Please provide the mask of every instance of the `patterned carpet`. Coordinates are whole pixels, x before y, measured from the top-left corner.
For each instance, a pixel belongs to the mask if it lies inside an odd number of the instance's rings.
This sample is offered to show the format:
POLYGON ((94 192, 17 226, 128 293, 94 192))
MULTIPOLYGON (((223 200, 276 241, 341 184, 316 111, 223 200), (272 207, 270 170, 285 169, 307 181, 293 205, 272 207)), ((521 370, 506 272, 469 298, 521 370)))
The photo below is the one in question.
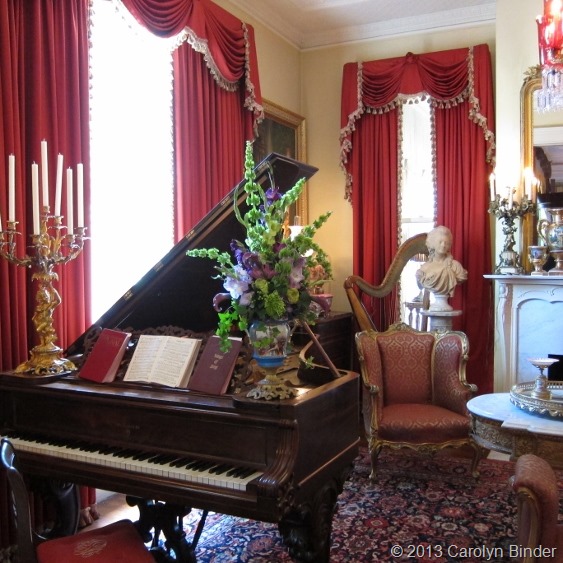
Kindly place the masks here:
MULTIPOLYGON (((516 506, 508 482, 514 463, 484 459, 480 465, 481 476, 477 481, 470 475, 470 459, 440 455, 433 458, 405 451, 399 452, 384 451, 380 458, 378 483, 369 481, 369 461, 366 450, 362 449, 354 470, 339 499, 333 523, 331 562, 351 562, 408 561, 412 563, 447 562, 480 563, 484 561, 509 562, 509 546, 514 543, 516 506)), ((292 561, 286 552, 275 525, 210 513, 196 551, 197 562, 238 562, 267 563, 292 561)), ((186 532, 190 538, 196 521, 195 513, 186 520, 186 532)))

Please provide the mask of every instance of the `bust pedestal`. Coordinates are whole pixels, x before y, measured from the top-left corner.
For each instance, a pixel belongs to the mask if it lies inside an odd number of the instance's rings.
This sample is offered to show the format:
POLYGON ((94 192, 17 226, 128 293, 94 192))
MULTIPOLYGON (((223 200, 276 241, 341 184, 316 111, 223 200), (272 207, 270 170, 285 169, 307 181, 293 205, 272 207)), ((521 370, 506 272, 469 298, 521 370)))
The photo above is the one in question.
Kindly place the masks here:
POLYGON ((420 314, 425 317, 427 317, 427 331, 440 330, 452 330, 453 318, 462 315, 462 310, 435 310, 429 309, 427 310, 422 310, 420 314))

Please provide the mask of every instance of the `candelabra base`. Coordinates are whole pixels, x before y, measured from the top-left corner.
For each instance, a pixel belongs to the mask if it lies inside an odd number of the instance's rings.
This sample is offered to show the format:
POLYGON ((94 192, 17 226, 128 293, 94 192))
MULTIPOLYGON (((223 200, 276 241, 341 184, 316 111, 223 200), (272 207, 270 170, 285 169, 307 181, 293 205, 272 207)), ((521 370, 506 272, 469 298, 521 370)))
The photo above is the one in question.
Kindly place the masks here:
POLYGON ((499 257, 500 261, 498 265, 495 270, 495 273, 507 275, 514 274, 518 275, 523 273, 523 269, 520 262, 520 257, 518 253, 512 250, 505 249, 501 253, 499 257))
POLYGON ((76 367, 72 361, 62 357, 62 349, 56 346, 44 347, 46 346, 36 346, 30 352, 30 359, 18 366, 15 370, 15 374, 28 374, 36 376, 41 376, 61 374, 76 370, 76 367))

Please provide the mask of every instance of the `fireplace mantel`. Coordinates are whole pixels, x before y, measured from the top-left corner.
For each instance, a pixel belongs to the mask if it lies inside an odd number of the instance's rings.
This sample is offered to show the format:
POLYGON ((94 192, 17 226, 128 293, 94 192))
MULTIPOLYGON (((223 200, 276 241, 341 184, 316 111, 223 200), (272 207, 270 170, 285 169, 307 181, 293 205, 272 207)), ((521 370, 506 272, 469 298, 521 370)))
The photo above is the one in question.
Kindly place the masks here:
POLYGON ((534 357, 545 357, 549 354, 563 354, 563 276, 497 275, 484 275, 485 278, 495 281, 498 291, 498 301, 495 317, 495 392, 507 392, 514 384, 535 379, 538 371, 526 359, 534 357))

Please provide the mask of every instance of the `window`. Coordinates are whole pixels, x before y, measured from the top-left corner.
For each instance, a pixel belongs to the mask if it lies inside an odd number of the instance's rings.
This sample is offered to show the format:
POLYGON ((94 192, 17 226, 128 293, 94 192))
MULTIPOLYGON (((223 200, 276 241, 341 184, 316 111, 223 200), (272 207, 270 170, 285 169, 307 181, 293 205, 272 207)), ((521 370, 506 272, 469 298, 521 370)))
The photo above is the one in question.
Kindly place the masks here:
MULTIPOLYGON (((431 110, 428 100, 417 99, 416 103, 407 103, 403 105, 402 131, 402 141, 401 150, 402 154, 401 223, 401 243, 417 234, 430 231, 434 227, 435 207, 434 170, 432 157, 431 110)), ((420 292, 415 279, 415 272, 420 266, 419 262, 411 260, 404 268, 401 278, 401 302, 412 301, 420 292)), ((408 311, 402 311, 403 322, 408 322, 408 311)))
POLYGON ((173 246, 173 149, 172 126, 172 62, 169 41, 156 37, 129 18, 124 18, 124 9, 118 13, 113 3, 106 0, 94 0, 92 12, 91 62, 91 228, 92 270, 92 318, 96 320, 152 267, 173 246))

